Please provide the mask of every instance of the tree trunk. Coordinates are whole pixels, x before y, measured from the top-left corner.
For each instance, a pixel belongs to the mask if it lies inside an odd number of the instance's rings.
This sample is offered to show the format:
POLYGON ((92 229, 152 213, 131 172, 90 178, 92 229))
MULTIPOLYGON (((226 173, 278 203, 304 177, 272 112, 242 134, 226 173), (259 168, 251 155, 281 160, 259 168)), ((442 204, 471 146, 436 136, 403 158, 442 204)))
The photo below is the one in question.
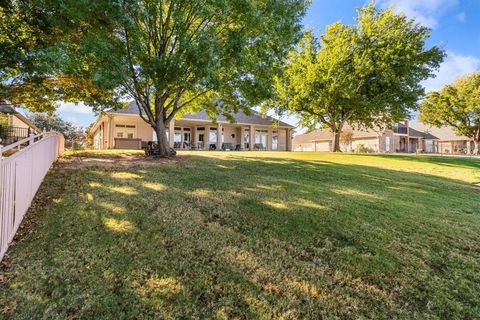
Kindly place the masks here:
MULTIPOLYGON (((479 151, 480 137, 480 127, 474 135, 473 140, 474 144, 474 148, 473 151, 471 151, 472 154, 477 155, 479 154, 480 150, 479 151)), ((469 141, 468 143, 470 143, 469 141)))
POLYGON ((336 128, 333 129, 332 149, 333 152, 341 152, 340 145, 340 139, 341 127, 340 129, 336 128))
MULTIPOLYGON (((164 119, 159 119, 159 120, 154 128, 155 134, 156 132, 157 142, 157 147, 158 155, 161 157, 170 157, 175 155, 176 153, 174 149, 170 148, 169 143, 167 137, 167 131, 166 126, 163 120, 164 119)), ((171 140, 174 137, 170 137, 171 140)))

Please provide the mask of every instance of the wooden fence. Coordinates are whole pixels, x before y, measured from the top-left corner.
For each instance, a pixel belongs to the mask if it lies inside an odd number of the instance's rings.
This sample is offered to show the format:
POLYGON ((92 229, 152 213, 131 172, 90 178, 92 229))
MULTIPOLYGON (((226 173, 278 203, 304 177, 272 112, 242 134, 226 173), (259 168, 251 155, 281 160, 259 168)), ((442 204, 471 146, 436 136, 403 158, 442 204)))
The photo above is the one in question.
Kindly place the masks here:
POLYGON ((62 134, 54 132, 46 132, 36 135, 32 134, 28 137, 5 147, 0 146, 0 262, 4 255, 33 199, 40 185, 52 164, 64 150, 64 139, 62 134), (2 158, 2 154, 6 154, 13 151, 17 151, 5 158, 2 158))

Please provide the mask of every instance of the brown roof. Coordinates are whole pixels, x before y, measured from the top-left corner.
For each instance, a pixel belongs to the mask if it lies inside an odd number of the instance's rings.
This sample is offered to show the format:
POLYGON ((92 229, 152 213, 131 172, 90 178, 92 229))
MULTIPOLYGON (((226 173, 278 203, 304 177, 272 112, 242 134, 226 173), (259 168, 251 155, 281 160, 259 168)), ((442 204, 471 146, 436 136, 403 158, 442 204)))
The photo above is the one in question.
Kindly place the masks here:
MULTIPOLYGON (((295 144, 310 143, 316 141, 328 141, 332 139, 333 135, 329 129, 325 128, 321 129, 317 129, 308 133, 295 136, 292 143, 295 144)), ((370 138, 377 138, 378 134, 375 130, 371 129, 353 129, 350 125, 345 125, 342 132, 346 132, 347 130, 351 130, 353 134, 353 139, 370 138)))
MULTIPOLYGON (((465 136, 458 136, 454 131, 452 127, 445 126, 443 127, 436 127, 419 122, 414 124, 410 124, 411 129, 427 133, 431 136, 435 137, 441 141, 451 141, 468 140, 472 140, 465 136)), ((409 131, 412 132, 412 130, 409 131)), ((425 138, 428 139, 430 138, 425 138)))

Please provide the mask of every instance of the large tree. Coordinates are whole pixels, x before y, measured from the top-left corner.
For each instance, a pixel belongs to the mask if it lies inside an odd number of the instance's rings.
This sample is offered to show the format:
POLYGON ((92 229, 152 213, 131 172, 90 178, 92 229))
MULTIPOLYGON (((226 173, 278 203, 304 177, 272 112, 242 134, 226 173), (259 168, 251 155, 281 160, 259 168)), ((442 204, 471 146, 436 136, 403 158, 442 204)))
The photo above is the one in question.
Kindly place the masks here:
MULTIPOLYGON (((135 100, 140 109, 140 115, 156 132, 160 156, 168 156, 171 152, 167 142, 166 127, 173 118, 188 109, 205 109, 213 118, 220 113, 230 117, 241 108, 248 112, 248 108, 271 96, 273 76, 279 71, 286 56, 298 39, 301 29, 300 22, 306 7, 306 0, 134 0, 85 0, 47 1, 37 0, 53 18, 51 22, 61 34, 62 43, 47 53, 58 66, 63 74, 94 83, 97 89, 116 97, 135 100)), ((105 109, 109 104, 89 103, 99 110, 105 109)))
POLYGON ((417 100, 425 94, 420 82, 432 76, 434 71, 442 60, 444 55, 438 47, 425 48, 425 42, 429 36, 429 30, 400 14, 395 14, 392 9, 380 10, 371 4, 358 10, 358 16, 354 25, 346 25, 339 22, 329 25, 319 42, 311 32, 306 32, 298 48, 290 54, 289 60, 282 76, 276 79, 276 97, 265 104, 266 108, 276 108, 278 112, 290 112, 299 116, 303 126, 312 127, 320 125, 329 127, 333 135, 333 151, 340 151, 340 136, 343 127, 347 122, 353 126, 366 127, 386 127, 409 116, 409 110, 417 110, 417 100))
POLYGON ((480 71, 472 74, 459 78, 452 84, 444 86, 439 92, 430 92, 420 106, 420 114, 419 119, 424 122, 438 127, 443 126, 449 126, 453 127, 457 134, 469 137, 474 141, 474 148, 473 153, 478 155, 480 140, 480 71))
POLYGON ((89 79, 84 79, 62 73, 59 63, 55 56, 51 54, 51 47, 61 43, 61 34, 55 32, 57 26, 53 22, 57 18, 48 13, 43 4, 33 0, 1 0, 0 5, 0 104, 16 106, 21 106, 30 110, 40 112, 46 111, 51 112, 55 109, 59 100, 77 102, 82 100, 99 103, 114 104, 119 102, 111 94, 97 89, 94 83, 89 79))

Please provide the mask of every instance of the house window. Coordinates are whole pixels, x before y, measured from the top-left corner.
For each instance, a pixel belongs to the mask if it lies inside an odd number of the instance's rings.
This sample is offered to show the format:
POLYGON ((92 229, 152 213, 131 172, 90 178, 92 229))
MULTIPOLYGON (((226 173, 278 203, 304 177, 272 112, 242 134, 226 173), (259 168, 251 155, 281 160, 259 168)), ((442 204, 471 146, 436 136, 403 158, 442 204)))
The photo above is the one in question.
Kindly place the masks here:
POLYGON ((262 144, 263 147, 266 147, 267 145, 267 140, 268 130, 256 130, 255 137, 255 143, 258 144, 262 144))
POLYGON ((278 130, 277 132, 276 130, 272 132, 273 136, 272 134, 272 150, 278 150, 278 130))
POLYGON ((391 143, 390 138, 388 135, 385 140, 385 149, 388 153, 390 151, 390 147, 391 143))
POLYGON ((217 128, 210 128, 209 139, 209 143, 216 143, 217 141, 217 128))
POLYGON ((127 138, 131 139, 135 138, 135 135, 136 129, 135 125, 134 125, 119 124, 115 125, 115 132, 116 130, 115 136, 118 138, 127 138))

